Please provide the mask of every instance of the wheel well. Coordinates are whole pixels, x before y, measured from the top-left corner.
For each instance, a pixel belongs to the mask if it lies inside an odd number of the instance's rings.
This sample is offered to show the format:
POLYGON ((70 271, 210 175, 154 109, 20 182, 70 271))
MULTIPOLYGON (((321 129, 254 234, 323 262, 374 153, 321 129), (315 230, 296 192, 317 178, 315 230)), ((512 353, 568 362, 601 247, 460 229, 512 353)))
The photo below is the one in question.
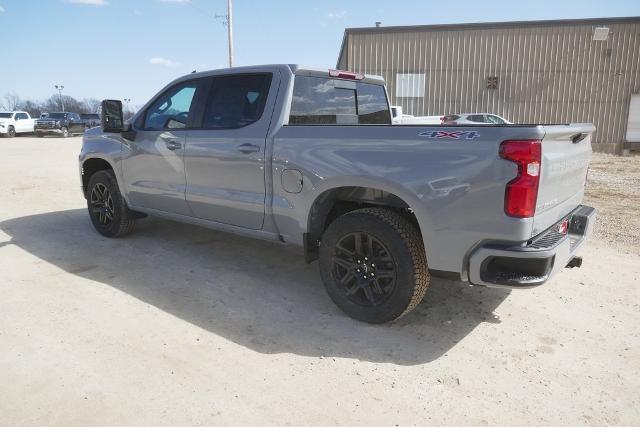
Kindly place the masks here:
POLYGON ((102 159, 97 158, 93 158, 85 161, 82 166, 82 176, 83 192, 86 196, 86 190, 92 175, 99 171, 104 170, 113 170, 112 166, 106 161, 102 159))
POLYGON ((410 206, 399 197, 386 191, 368 187, 340 187, 323 192, 315 201, 310 210, 308 224, 304 239, 305 260, 310 263, 318 258, 318 249, 321 238, 324 232, 335 219, 351 211, 367 207, 385 207, 396 211, 402 214, 420 230, 417 220, 410 206))

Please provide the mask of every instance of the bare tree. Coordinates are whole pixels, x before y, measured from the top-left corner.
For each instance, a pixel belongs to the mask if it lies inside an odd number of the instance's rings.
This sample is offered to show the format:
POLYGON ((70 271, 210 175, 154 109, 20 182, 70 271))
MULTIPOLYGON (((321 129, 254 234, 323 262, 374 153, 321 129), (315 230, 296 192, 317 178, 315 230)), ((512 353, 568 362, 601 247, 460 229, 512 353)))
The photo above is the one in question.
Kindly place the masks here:
POLYGON ((97 99, 93 98, 84 98, 82 102, 83 105, 86 113, 98 113, 100 109, 101 105, 101 101, 97 99))
POLYGON ((4 106, 10 111, 15 111, 18 107, 21 102, 21 100, 19 96, 14 92, 10 92, 5 94, 4 99, 5 99, 4 106))
POLYGON ((17 109, 28 112, 30 116, 35 118, 39 117, 43 111, 44 107, 42 103, 38 101, 27 100, 20 103, 17 109))

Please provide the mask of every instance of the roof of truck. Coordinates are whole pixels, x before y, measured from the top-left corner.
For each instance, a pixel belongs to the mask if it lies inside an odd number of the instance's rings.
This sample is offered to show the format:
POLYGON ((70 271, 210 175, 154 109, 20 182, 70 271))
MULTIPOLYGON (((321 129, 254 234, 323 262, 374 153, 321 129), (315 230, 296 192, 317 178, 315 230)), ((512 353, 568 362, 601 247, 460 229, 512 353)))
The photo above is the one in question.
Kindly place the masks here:
MULTIPOLYGON (((246 66, 227 68, 223 68, 198 72, 195 71, 176 80, 186 80, 194 78, 232 73, 236 74, 245 73, 272 71, 287 71, 293 74, 299 74, 329 77, 329 73, 330 69, 309 66, 298 64, 267 64, 263 65, 258 65, 246 66)), ((380 76, 368 74, 364 74, 364 78, 358 81, 376 84, 384 84, 384 79, 380 76)))

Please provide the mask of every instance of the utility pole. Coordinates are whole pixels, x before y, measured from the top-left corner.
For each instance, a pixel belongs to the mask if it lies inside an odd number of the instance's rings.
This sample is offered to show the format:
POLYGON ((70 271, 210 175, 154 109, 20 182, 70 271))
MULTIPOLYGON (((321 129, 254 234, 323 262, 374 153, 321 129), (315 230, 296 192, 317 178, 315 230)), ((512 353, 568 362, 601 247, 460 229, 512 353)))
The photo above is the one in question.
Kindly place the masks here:
POLYGON ((55 88, 58 90, 59 94, 59 99, 61 106, 62 112, 64 112, 64 105, 62 95, 62 91, 64 88, 64 86, 62 85, 55 85, 55 88))
POLYGON ((232 9, 232 0, 228 0, 228 12, 227 16, 228 38, 229 60, 229 66, 230 68, 234 66, 234 61, 233 38, 233 27, 232 22, 233 24, 232 9))

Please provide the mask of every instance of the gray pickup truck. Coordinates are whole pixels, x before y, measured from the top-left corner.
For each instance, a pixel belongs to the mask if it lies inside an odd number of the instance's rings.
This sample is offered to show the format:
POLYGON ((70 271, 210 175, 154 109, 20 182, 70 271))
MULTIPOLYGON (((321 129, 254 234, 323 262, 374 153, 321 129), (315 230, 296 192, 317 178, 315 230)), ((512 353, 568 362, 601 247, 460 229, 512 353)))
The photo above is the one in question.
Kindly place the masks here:
POLYGON ((364 322, 381 323, 396 319, 416 307, 426 293, 431 275, 441 275, 478 285, 523 288, 540 285, 565 266, 579 266, 582 260, 574 255, 591 232, 595 219, 595 209, 581 205, 591 153, 592 124, 463 126, 392 125, 385 85, 381 77, 291 65, 268 65, 189 74, 168 84, 128 122, 123 121, 121 101, 103 100, 102 127, 86 130, 79 159, 83 192, 94 227, 105 237, 119 237, 131 232, 137 219, 152 215, 302 247, 308 263, 318 259, 321 277, 332 300, 347 314, 364 322))

